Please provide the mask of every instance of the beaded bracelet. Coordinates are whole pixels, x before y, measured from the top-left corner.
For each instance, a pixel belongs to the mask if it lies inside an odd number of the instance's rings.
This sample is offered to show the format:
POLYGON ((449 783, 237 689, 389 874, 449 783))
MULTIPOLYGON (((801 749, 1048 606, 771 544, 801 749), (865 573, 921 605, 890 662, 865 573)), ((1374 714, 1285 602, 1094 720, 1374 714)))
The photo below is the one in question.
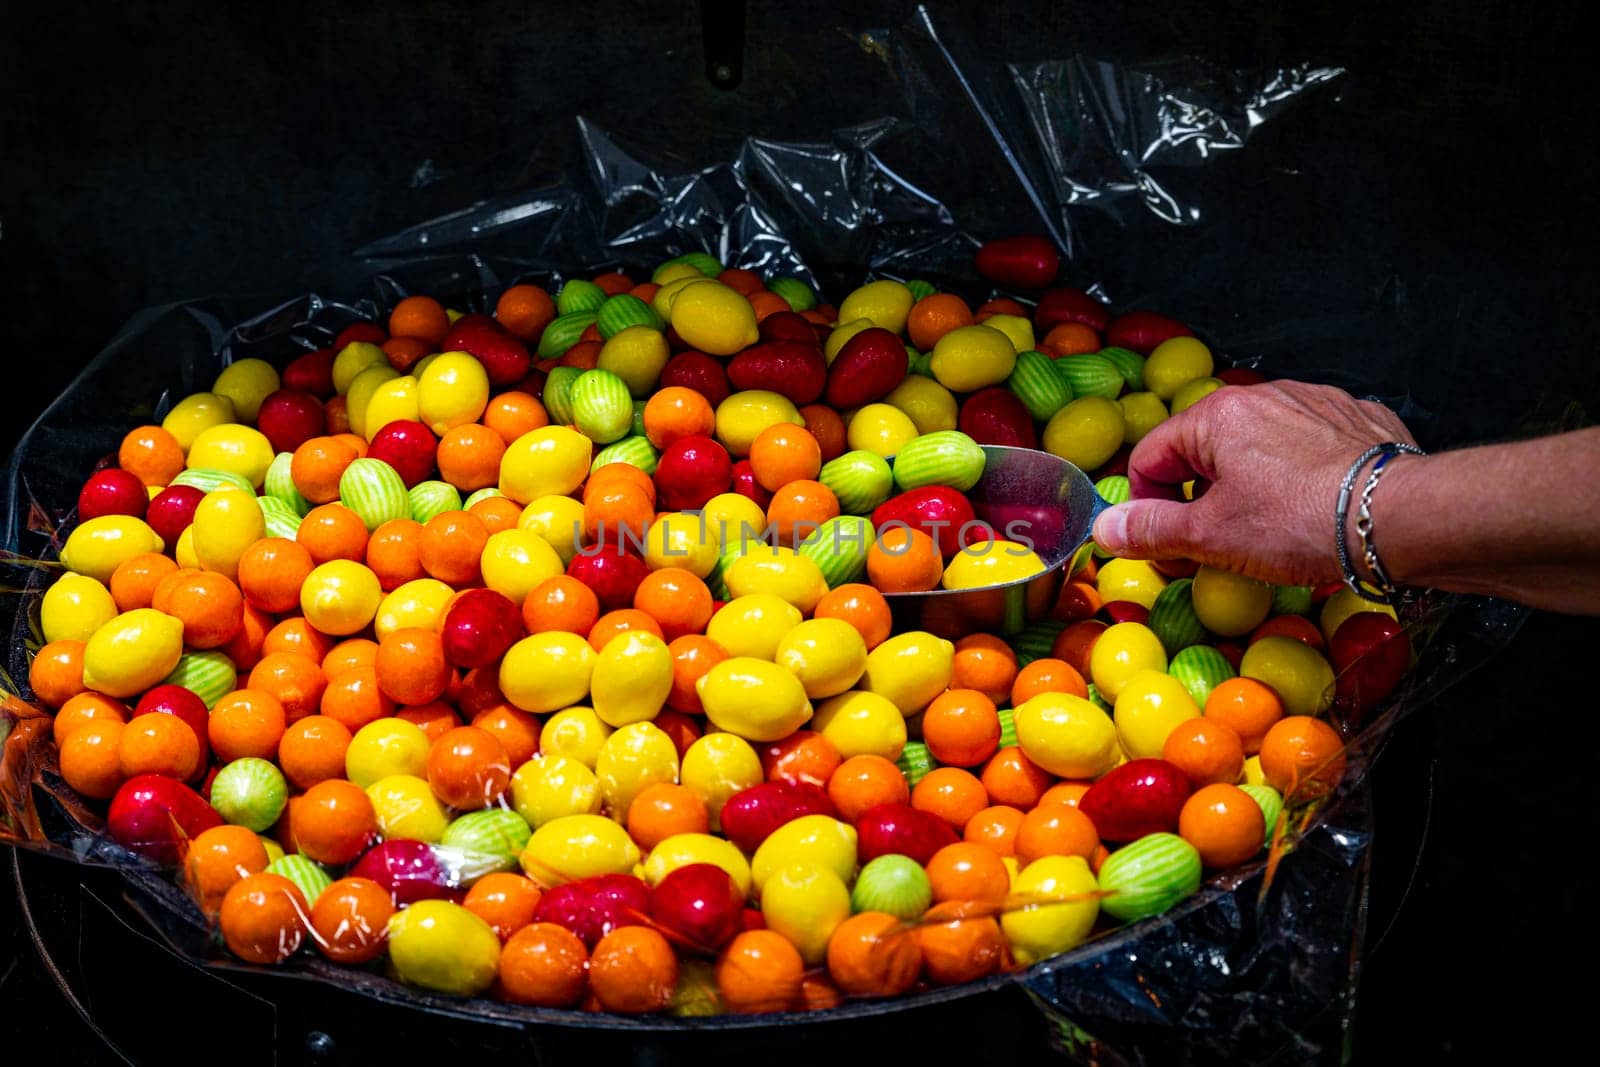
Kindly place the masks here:
POLYGON ((1373 535, 1373 524, 1370 509, 1373 494, 1382 472, 1389 460, 1399 454, 1426 455, 1422 449, 1402 442, 1383 442, 1367 449, 1353 462, 1342 481, 1335 514, 1336 547, 1345 585, 1362 598, 1377 603, 1391 604, 1397 592, 1378 556, 1373 535), (1370 592, 1355 573, 1346 544, 1347 515, 1356 477, 1362 468, 1375 457, 1380 457, 1362 492, 1356 526, 1364 560, 1373 576, 1377 594, 1370 592))

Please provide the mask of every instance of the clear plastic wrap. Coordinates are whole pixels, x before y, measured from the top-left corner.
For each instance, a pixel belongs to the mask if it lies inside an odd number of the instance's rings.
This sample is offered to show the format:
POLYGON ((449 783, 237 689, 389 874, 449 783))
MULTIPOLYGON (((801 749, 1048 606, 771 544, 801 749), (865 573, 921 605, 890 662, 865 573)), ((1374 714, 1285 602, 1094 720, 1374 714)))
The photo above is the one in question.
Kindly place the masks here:
MULTIPOLYGON (((488 310, 501 289, 526 278, 554 287, 566 273, 647 264, 696 248, 765 275, 798 274, 837 298, 868 275, 926 278, 982 299, 970 262, 980 236, 1048 232, 1066 253, 1065 281, 1094 291, 1118 309, 1146 305, 1185 319, 1227 360, 1282 375, 1334 382, 1387 401, 1413 423, 1429 417, 1412 402, 1408 366, 1375 347, 1356 360, 1343 345, 1395 327, 1401 302, 1386 294, 1381 269, 1336 302, 1297 303, 1298 289, 1258 277, 1271 263, 1231 256, 1269 228, 1238 190, 1293 168, 1251 142, 1264 127, 1290 126, 1298 113, 1335 106, 1342 70, 1311 65, 1236 73, 1188 58, 1132 67, 1077 54, 1041 62, 997 63, 945 35, 925 10, 901 29, 866 31, 839 44, 866 54, 882 78, 862 120, 797 142, 745 135, 730 156, 681 166, 666 130, 654 144, 629 145, 579 116, 562 184, 489 198, 366 244, 321 289, 262 313, 238 301, 205 299, 139 313, 23 437, 7 471, 3 517, 10 699, 0 717, 0 840, 124 868, 151 924, 181 955, 232 970, 196 907, 167 879, 102 837, 99 817, 60 782, 46 717, 27 706, 27 656, 38 645, 37 610, 84 474, 113 453, 127 428, 159 417, 175 399, 208 386, 220 365, 251 355, 278 362, 329 343, 351 321, 376 317, 405 293, 428 292, 464 309, 488 310)), ((1425 704, 1509 642, 1526 613, 1500 601, 1425 594, 1404 605, 1417 663, 1384 712, 1354 734, 1341 790, 1295 825, 1290 849, 1216 880, 1170 914, 1107 934, 1069 953, 1012 975, 892 1002, 846 1005, 844 1015, 888 1014, 1012 984, 1024 987, 1073 1058, 1100 1063, 1224 1062, 1280 1057, 1300 1063, 1337 1053, 1348 1032, 1362 947, 1371 825, 1365 771, 1394 721, 1425 704)), ((383 1000, 519 1025, 596 1026, 598 1017, 450 1000, 406 989, 382 975, 306 960, 295 967, 383 1000)), ((793 1026, 815 1017, 800 1015, 735 1020, 603 1019, 608 1028, 793 1026)))

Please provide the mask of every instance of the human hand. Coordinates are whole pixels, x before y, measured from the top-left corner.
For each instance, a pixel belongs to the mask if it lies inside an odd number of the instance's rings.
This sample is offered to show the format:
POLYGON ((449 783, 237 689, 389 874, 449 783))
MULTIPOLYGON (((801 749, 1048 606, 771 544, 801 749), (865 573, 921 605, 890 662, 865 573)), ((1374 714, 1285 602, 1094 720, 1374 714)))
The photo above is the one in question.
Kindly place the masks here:
POLYGON ((1359 400, 1334 387, 1283 380, 1255 386, 1222 388, 1157 426, 1133 449, 1128 470, 1133 500, 1106 510, 1094 524, 1094 537, 1101 547, 1115 555, 1144 559, 1184 558, 1278 584, 1315 585, 1342 579, 1334 538, 1334 512, 1341 482, 1352 462, 1369 446, 1384 441, 1415 442, 1399 417, 1379 403, 1359 400), (1195 479, 1195 500, 1183 503, 1182 483, 1195 479))

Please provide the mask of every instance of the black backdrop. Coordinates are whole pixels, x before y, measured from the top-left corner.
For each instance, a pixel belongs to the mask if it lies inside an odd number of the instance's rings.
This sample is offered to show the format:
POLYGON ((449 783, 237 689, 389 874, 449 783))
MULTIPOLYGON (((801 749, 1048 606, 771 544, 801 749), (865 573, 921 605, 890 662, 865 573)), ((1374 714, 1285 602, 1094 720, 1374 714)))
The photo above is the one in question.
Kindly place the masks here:
MULTIPOLYGON (((621 135, 663 122, 680 128, 685 158, 705 151, 713 126, 791 137, 817 133, 793 68, 843 27, 899 24, 910 5, 867 0, 841 5, 750 3, 743 85, 729 93, 705 80, 696 5, 318 4, 291 1, 227 11, 186 3, 6 5, 0 44, 0 330, 10 382, 0 394, 1 451, 133 311, 148 305, 220 292, 259 294, 261 307, 304 288, 361 243, 486 195, 552 178, 579 110, 621 135)), ((1600 151, 1593 124, 1599 98, 1577 4, 1525 8, 1440 2, 1368 6, 1240 2, 1221 12, 1115 4, 960 5, 942 20, 998 56, 1053 56, 1076 50, 1127 61, 1188 52, 1230 66, 1336 62, 1352 71, 1339 106, 1278 146, 1331 145, 1347 155, 1353 182, 1382 175, 1384 209, 1272 219, 1282 246, 1232 266, 1239 278, 1286 269, 1337 280, 1375 254, 1407 285, 1417 328, 1402 346, 1423 404, 1438 415, 1436 445, 1506 437, 1529 411, 1573 401, 1599 411, 1596 182, 1600 151)), ((1358 1062, 1515 1049, 1531 1054, 1583 1029, 1584 982, 1554 976, 1559 966, 1583 968, 1595 943, 1582 889, 1569 865, 1589 830, 1595 622, 1536 615, 1510 648, 1467 684, 1403 725, 1379 765, 1372 913, 1354 1050, 1358 1062)), ((92 1063, 103 1059, 21 936, 9 887, 0 890, 0 1017, 29 1019, 52 1042, 92 1063)), ((73 880, 47 863, 36 876, 58 889, 73 880)))

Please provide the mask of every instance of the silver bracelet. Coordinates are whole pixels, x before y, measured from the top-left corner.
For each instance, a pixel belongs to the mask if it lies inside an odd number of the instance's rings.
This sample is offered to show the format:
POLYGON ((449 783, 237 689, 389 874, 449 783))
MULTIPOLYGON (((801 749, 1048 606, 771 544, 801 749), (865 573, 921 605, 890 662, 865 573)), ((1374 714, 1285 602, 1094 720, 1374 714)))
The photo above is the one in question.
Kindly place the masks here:
POLYGON ((1343 574, 1344 584, 1360 597, 1373 602, 1391 604, 1397 591, 1378 557, 1373 536, 1373 525, 1370 508, 1373 493, 1382 471, 1390 459, 1399 454, 1426 455, 1420 448, 1401 442, 1383 442, 1367 449, 1353 462, 1342 481, 1335 514, 1336 550, 1343 574), (1374 457, 1380 457, 1362 492, 1357 522, 1357 533, 1361 544, 1363 558, 1373 575, 1378 593, 1374 594, 1363 584, 1354 570, 1346 544, 1347 515, 1356 477, 1362 468, 1374 457))

